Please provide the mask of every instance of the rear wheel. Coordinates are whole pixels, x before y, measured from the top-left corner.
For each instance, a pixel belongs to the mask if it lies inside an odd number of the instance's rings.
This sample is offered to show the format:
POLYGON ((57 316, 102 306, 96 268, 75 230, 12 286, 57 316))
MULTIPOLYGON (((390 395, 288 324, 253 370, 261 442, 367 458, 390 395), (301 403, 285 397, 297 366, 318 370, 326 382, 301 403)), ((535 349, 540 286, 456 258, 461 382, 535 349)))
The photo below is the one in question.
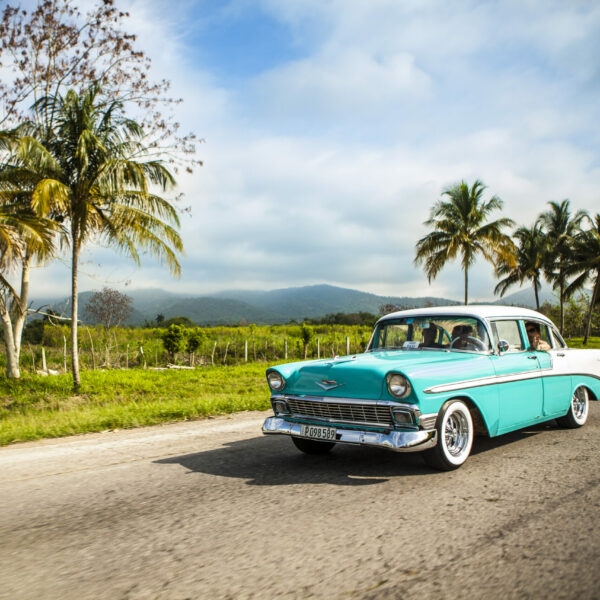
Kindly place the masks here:
POLYGON ((457 469, 466 461, 470 454, 473 442, 474 432, 473 422, 469 409, 465 403, 459 400, 451 400, 444 403, 436 421, 437 438, 437 445, 423 453, 425 461, 428 465, 434 468, 447 471, 457 469))
POLYGON ((310 439, 298 437, 292 437, 292 441, 299 450, 307 454, 316 455, 320 455, 327 454, 335 446, 335 442, 328 442, 318 441, 310 439))
POLYGON ((560 426, 568 428, 577 428, 583 426, 587 420, 589 405, 589 394, 587 388, 580 386, 574 390, 568 413, 563 417, 555 419, 560 426))

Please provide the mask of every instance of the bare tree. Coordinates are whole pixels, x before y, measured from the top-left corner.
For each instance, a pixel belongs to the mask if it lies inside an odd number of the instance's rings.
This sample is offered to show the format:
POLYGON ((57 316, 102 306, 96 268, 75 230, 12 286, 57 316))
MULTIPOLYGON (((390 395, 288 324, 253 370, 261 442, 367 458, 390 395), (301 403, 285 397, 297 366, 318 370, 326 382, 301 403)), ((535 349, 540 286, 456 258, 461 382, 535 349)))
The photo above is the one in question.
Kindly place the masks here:
POLYGON ((103 325, 107 329, 120 325, 133 312, 132 302, 132 298, 112 288, 105 287, 100 291, 94 292, 91 296, 85 308, 85 312, 95 321, 103 325))
POLYGON ((394 312, 405 310, 410 307, 402 305, 398 305, 389 303, 387 304, 380 305, 379 310, 379 315, 385 315, 394 312))
POLYGON ((169 109, 183 100, 168 96, 170 82, 166 80, 152 81, 150 75, 151 62, 144 52, 135 47, 136 36, 125 31, 122 26, 130 14, 116 9, 115 0, 99 0, 94 8, 83 16, 73 0, 38 0, 36 8, 30 12, 8 3, 0 14, 0 67, 12 74, 12 78, 3 76, 0 82, 0 127, 13 126, 24 119, 25 113, 33 104, 36 122, 47 127, 53 126, 53 116, 45 104, 37 102, 43 97, 63 95, 66 90, 88 88, 93 82, 99 86, 107 97, 124 105, 135 104, 142 117, 137 119, 148 136, 146 146, 153 149, 163 157, 168 156, 176 173, 178 166, 185 165, 188 170, 202 163, 193 159, 196 138, 193 133, 182 135, 169 109))

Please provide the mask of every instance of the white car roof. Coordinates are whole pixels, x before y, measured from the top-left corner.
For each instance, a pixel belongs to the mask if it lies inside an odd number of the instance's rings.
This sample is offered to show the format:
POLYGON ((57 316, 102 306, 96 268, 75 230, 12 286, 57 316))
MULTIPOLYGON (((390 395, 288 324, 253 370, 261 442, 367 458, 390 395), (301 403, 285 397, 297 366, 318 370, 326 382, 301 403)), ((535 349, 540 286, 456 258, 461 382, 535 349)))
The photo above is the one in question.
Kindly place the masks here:
POLYGON ((497 305, 456 305, 454 306, 439 306, 405 310, 391 313, 382 317, 380 321, 394 318, 447 315, 448 316, 472 316, 487 320, 495 318, 508 318, 537 319, 552 324, 552 322, 544 315, 536 311, 529 309, 520 307, 497 305))

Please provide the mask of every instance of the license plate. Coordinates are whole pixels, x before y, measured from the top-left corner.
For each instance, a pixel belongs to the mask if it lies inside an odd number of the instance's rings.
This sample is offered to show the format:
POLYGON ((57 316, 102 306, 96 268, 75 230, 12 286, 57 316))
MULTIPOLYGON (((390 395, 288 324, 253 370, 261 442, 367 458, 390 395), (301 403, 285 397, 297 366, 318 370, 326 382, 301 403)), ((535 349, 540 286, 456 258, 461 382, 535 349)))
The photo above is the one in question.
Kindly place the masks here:
POLYGON ((331 427, 315 426, 301 424, 301 435, 307 437, 319 440, 336 441, 336 429, 331 427))

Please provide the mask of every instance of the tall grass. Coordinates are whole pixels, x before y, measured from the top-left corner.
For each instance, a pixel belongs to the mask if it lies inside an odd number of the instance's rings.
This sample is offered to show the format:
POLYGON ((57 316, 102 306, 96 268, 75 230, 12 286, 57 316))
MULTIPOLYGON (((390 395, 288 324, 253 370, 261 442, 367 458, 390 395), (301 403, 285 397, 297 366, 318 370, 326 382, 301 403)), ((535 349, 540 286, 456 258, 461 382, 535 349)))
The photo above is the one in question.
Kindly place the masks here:
POLYGON ((249 410, 263 410, 269 407, 269 393, 264 376, 265 364, 248 364, 241 366, 223 366, 181 371, 177 370, 156 371, 136 369, 87 372, 83 381, 81 395, 72 395, 72 381, 69 375, 60 375, 53 377, 26 376, 19 380, 0 379, 0 446, 13 442, 63 436, 119 428, 128 428, 179 420, 192 419, 249 410))
MULTIPOLYGON (((199 328, 203 334, 203 342, 193 357, 187 352, 180 352, 175 359, 178 364, 239 365, 248 362, 274 362, 282 360, 301 360, 304 356, 304 348, 301 337, 301 327, 296 325, 257 326, 250 325, 235 327, 211 327, 199 328)), ((79 338, 80 361, 82 370, 104 368, 161 367, 172 361, 164 347, 161 337, 165 330, 158 328, 131 328, 119 327, 106 330, 101 326, 81 326, 79 338)), ((42 340, 35 344, 24 341, 21 354, 21 367, 24 372, 34 372, 42 367, 42 347, 48 368, 62 372, 70 370, 70 358, 65 350, 71 334, 68 325, 44 325, 42 340)), ((318 325, 314 327, 315 335, 308 348, 308 358, 327 357, 346 354, 348 340, 350 353, 356 353, 364 350, 372 329, 366 326, 318 325)), ((0 370, 5 366, 5 355, 0 352, 0 370)))

